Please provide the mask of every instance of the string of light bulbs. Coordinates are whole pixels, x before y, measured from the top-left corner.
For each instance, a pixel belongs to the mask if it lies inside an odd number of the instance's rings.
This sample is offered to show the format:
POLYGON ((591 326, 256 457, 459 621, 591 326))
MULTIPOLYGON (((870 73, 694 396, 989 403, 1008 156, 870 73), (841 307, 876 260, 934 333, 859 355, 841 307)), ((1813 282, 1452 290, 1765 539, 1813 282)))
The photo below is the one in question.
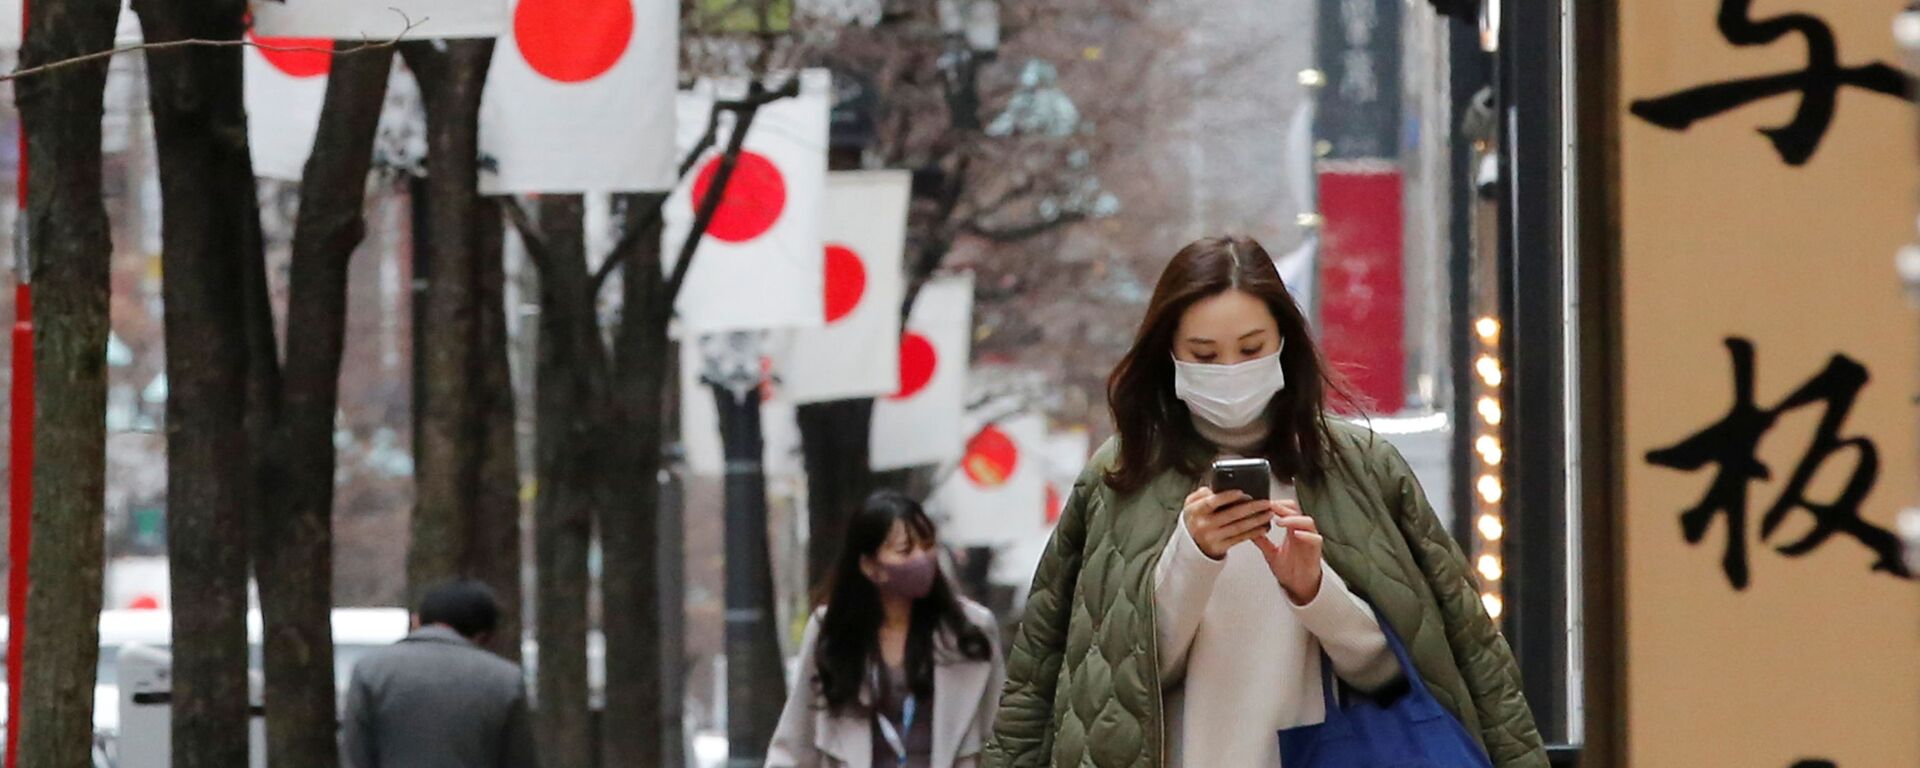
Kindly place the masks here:
POLYGON ((1505 575, 1502 548, 1505 530, 1502 466, 1504 460, 1502 394, 1504 374, 1500 360, 1501 323, 1493 316, 1482 316, 1473 323, 1478 352, 1473 364, 1477 389, 1474 449, 1474 476, 1475 519, 1472 556, 1482 602, 1490 616, 1499 619, 1504 611, 1503 579, 1505 575))

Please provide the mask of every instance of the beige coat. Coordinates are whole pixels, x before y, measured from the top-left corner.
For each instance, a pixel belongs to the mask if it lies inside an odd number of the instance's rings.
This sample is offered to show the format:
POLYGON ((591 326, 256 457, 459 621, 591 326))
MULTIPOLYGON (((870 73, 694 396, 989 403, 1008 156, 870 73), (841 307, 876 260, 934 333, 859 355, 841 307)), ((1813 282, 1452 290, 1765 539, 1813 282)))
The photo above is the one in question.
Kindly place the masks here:
MULTIPOLYGON (((935 768, 974 768, 996 715, 997 700, 1004 682, 1004 668, 999 642, 999 631, 992 613, 980 605, 962 600, 969 619, 985 633, 992 647, 987 661, 969 660, 952 649, 951 642, 938 644, 935 661, 931 767, 935 768)), ((872 768, 874 761, 872 750, 873 721, 870 716, 851 712, 837 715, 828 711, 817 692, 818 676, 813 662, 821 615, 817 612, 806 629, 799 653, 798 681, 790 687, 789 696, 768 751, 766 768, 872 768)))

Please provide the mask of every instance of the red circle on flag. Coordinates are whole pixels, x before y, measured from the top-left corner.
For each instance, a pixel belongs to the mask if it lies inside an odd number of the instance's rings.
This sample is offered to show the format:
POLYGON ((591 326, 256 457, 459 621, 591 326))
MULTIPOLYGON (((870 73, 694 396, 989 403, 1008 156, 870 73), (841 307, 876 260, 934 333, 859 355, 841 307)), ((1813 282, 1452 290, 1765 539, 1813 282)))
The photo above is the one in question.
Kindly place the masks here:
POLYGON ((1019 464, 1019 450, 1013 440, 995 425, 988 425, 968 441, 962 465, 966 475, 975 485, 987 489, 994 489, 1005 485, 1019 464))
POLYGON ((132 600, 128 605, 128 609, 133 610, 154 610, 160 607, 158 599, 151 595, 140 595, 132 600))
MULTIPOLYGON (((786 186, 780 170, 770 159, 751 151, 742 151, 706 234, 732 244, 749 241, 766 233, 780 217, 786 202, 786 186)), ((689 204, 696 216, 718 172, 722 157, 716 156, 705 163, 696 179, 689 204)))
POLYGON ((516 44, 524 60, 537 74, 564 83, 577 83, 599 77, 619 62, 631 43, 635 20, 631 0, 521 0, 515 10, 513 31, 516 44))
POLYGON ((846 317, 859 305, 867 284, 867 275, 863 260, 853 249, 839 244, 829 244, 825 252, 825 315, 827 323, 834 323, 846 317))
POLYGON ((891 399, 902 400, 915 396, 931 382, 938 364, 937 351, 931 341, 921 334, 910 332, 903 337, 899 357, 899 369, 900 389, 891 399))
POLYGON ((249 32, 248 37, 256 45, 256 49, 269 64, 286 75, 296 78, 310 78, 329 74, 332 61, 333 41, 326 39, 271 37, 258 37, 249 32))
POLYGON ((1053 483, 1047 483, 1045 493, 1045 520, 1048 525, 1053 525, 1057 523, 1063 511, 1063 500, 1057 486, 1053 483))

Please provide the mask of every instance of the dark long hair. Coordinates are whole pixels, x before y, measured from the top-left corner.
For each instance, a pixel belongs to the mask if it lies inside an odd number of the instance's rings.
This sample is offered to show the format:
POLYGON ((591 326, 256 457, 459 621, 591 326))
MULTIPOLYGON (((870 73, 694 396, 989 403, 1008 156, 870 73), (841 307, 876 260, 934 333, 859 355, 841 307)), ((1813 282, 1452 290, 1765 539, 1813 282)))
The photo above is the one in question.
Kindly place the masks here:
POLYGON ((1262 452, 1280 479, 1317 481, 1325 477, 1332 435, 1324 413, 1326 394, 1331 390, 1351 402, 1337 382, 1331 381, 1302 312, 1288 292, 1270 256, 1258 242, 1242 235, 1201 238, 1178 252, 1161 275, 1131 349, 1116 366, 1108 380, 1109 403, 1119 438, 1119 459, 1104 480, 1121 494, 1136 492, 1170 467, 1197 478, 1204 470, 1204 461, 1215 453, 1194 427, 1190 413, 1174 392, 1173 340, 1184 312, 1199 301, 1234 289, 1263 300, 1273 315, 1284 344, 1280 360, 1287 384, 1267 410, 1270 432, 1262 452))
MULTIPOLYGON (((834 570, 824 591, 827 597, 814 657, 821 695, 834 713, 855 705, 874 667, 882 663, 878 632, 885 613, 878 590, 861 570, 862 558, 877 555, 897 522, 905 525, 916 547, 936 542, 936 526, 916 501, 901 493, 884 489, 871 495, 847 524, 846 536, 834 570)), ((932 697, 937 636, 952 638, 951 650, 971 660, 987 660, 992 650, 985 633, 971 622, 944 574, 938 573, 930 592, 913 604, 905 658, 907 679, 916 697, 932 697)))

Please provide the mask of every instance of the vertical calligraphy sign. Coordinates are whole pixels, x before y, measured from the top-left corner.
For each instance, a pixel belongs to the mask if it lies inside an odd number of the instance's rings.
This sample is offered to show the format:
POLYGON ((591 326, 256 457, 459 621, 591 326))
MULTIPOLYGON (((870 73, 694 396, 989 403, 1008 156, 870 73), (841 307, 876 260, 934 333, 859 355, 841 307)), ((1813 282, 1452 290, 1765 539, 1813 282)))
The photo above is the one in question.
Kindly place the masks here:
POLYGON ((1400 169, 1401 80, 1400 75, 1400 3, 1396 0, 1320 0, 1317 33, 1320 65, 1327 79, 1316 104, 1315 136, 1327 150, 1316 165, 1321 215, 1325 221, 1319 264, 1321 291, 1319 326, 1329 364, 1346 378, 1368 409, 1396 413, 1405 403, 1402 175, 1400 169))
POLYGON ((1587 566, 1623 568, 1626 764, 1637 766, 1920 766, 1920 587, 1902 572, 1889 533, 1897 510, 1915 501, 1917 325, 1893 270, 1892 254, 1911 234, 1915 160, 1911 108, 1901 101, 1889 24, 1895 5, 1839 0, 1620 0, 1619 29, 1620 360, 1623 563, 1587 566))

